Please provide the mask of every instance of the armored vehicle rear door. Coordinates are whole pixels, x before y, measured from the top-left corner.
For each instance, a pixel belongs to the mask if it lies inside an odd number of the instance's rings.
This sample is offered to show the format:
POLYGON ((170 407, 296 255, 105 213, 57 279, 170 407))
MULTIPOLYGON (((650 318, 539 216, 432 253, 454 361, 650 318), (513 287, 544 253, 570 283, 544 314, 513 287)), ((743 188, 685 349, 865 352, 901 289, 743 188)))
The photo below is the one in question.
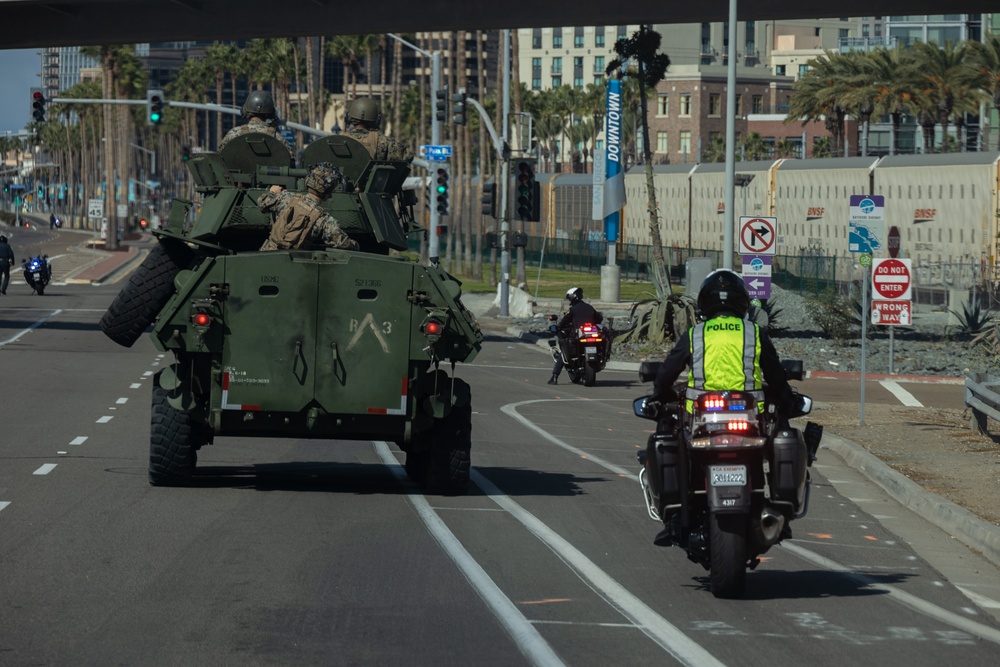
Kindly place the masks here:
POLYGON ((317 288, 320 263, 299 260, 311 256, 308 252, 264 252, 243 254, 226 259, 226 280, 228 295, 224 303, 227 340, 223 353, 223 409, 300 412, 309 405, 313 397, 316 366, 316 334, 317 288))
POLYGON ((351 258, 346 264, 325 264, 320 269, 318 294, 316 399, 324 410, 332 413, 403 415, 406 405, 406 383, 410 356, 411 316, 412 307, 408 299, 413 283, 413 264, 406 261, 344 253, 351 258))

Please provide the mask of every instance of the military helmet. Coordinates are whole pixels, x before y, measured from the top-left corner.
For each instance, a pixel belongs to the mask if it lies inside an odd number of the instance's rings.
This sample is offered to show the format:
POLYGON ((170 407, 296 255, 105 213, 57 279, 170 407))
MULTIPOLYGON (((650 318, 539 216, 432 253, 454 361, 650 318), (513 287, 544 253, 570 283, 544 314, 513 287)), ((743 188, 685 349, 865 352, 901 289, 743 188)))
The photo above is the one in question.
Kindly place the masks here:
POLYGON ((572 287, 567 290, 565 297, 572 305, 583 299, 583 292, 582 288, 576 287, 572 287))
POLYGON ((713 317, 722 312, 727 312, 739 318, 745 318, 749 312, 750 302, 749 294, 743 279, 730 269, 718 269, 708 274, 703 282, 698 295, 698 308, 702 316, 707 319, 713 317))
POLYGON ((381 124, 382 117, 376 102, 370 98, 358 98, 351 103, 348 109, 347 116, 347 124, 356 123, 372 129, 378 128, 381 124))
POLYGON ((261 90, 253 90, 247 97, 242 107, 242 117, 247 118, 253 116, 264 118, 274 118, 276 114, 274 102, 272 96, 269 92, 261 90))
POLYGON ((344 179, 340 168, 329 162, 316 163, 311 167, 305 181, 306 187, 325 196, 344 179))

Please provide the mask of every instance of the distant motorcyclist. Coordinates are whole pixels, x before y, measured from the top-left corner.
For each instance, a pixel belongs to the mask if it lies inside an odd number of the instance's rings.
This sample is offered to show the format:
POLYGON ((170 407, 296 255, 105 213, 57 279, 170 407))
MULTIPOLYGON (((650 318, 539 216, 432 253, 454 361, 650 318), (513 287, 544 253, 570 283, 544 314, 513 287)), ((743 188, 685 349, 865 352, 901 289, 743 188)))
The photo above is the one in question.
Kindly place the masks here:
POLYGON ((261 90, 255 90, 248 95, 241 109, 242 116, 248 119, 247 124, 233 127, 218 144, 218 151, 222 151, 223 147, 232 140, 241 135, 251 133, 263 133, 280 140, 292 155, 293 149, 282 136, 276 132, 277 114, 271 93, 261 90))
POLYGON ((15 263, 15 256, 12 249, 8 243, 6 235, 0 235, 0 293, 5 295, 8 287, 10 274, 10 267, 15 263))
MULTIPOLYGON (((586 324, 600 324, 603 320, 603 315, 583 299, 584 294, 582 288, 572 287, 567 290, 565 297, 569 302, 570 306, 567 312, 555 325, 557 336, 565 336, 569 331, 580 327, 586 324)), ((553 385, 558 384, 558 378, 564 366, 562 356, 557 352, 551 377, 547 383, 553 385)))

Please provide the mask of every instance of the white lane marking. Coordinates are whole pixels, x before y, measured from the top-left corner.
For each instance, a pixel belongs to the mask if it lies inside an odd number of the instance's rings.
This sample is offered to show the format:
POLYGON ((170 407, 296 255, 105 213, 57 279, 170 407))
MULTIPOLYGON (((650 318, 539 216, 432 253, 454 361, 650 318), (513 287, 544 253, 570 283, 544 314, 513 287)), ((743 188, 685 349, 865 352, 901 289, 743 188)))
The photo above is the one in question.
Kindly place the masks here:
POLYGON ((37 321, 29 327, 23 330, 11 338, 4 341, 0 342, 0 347, 2 347, 17 340, 26 334, 44 324, 49 320, 63 312, 61 308, 54 311, 42 319, 37 321))
MULTIPOLYGON (((990 641, 1000 643, 1000 631, 972 621, 927 601, 889 585, 881 584, 874 580, 811 551, 787 542, 783 542, 779 545, 803 559, 826 568, 840 573, 849 578, 862 582, 873 589, 887 592, 891 599, 918 612, 990 641)), ((518 403, 502 406, 501 410, 526 424, 526 419, 512 412, 517 406, 540 401, 525 401, 518 403)), ((564 446, 571 451, 575 449, 565 445, 532 425, 531 428, 559 446, 564 446)), ((596 457, 588 458, 609 470, 617 471, 621 469, 596 457)), ((907 560, 916 560, 915 556, 909 556, 907 560)), ((860 499, 854 502, 870 502, 860 499)))
POLYGON ((137 389, 142 387, 141 383, 133 383, 130 385, 130 389, 137 389))
POLYGON ((1 511, 5 508, 11 504, 10 501, 0 501, 0 511, 1 511))
POLYGON ((36 475, 45 475, 52 471, 52 470, 56 468, 57 464, 47 463, 38 468, 33 474, 36 475))
POLYGON ((125 404, 128 400, 129 399, 125 397, 121 397, 116 400, 116 404, 119 405, 125 404))
POLYGON ((101 424, 107 423, 113 419, 113 417, 111 416, 102 416, 95 422, 101 424))
POLYGON ((147 371, 143 373, 143 377, 153 376, 153 371, 147 371))
POLYGON ((879 383, 896 397, 904 406, 911 407, 923 407, 923 404, 910 393, 904 389, 894 380, 883 380, 879 383))
MULTIPOLYGON (((409 500, 426 527, 464 575, 503 626, 519 649, 532 664, 557 666, 565 664, 514 604, 500 589, 484 570, 472 557, 433 509, 423 495, 407 494, 409 500)), ((376 452, 397 480, 405 483, 407 476, 386 443, 381 440, 373 442, 376 452)))
POLYGON ((998 601, 975 592, 968 588, 956 584, 956 588, 960 591, 967 597, 981 607, 987 609, 1000 609, 1000 601, 998 601))
MULTIPOLYGON (((538 399, 503 405, 501 410, 528 428, 554 444, 585 459, 592 461, 616 474, 630 476, 634 475, 635 471, 630 471, 609 462, 591 453, 573 446, 552 435, 517 412, 518 407, 535 403, 550 402, 558 402, 563 403, 567 401, 576 399, 538 399)), ((589 399, 578 399, 579 400, 591 400, 589 399)))
POLYGON ((86 436, 79 436, 70 441, 69 445, 81 445, 89 438, 86 436))
POLYGON ((569 542, 553 531, 545 524, 506 495, 490 481, 473 469, 471 473, 472 481, 496 503, 506 510, 575 571, 578 576, 645 634, 682 664, 694 667, 725 665, 704 648, 658 614, 606 573, 569 542))
POLYGON ((839 573, 863 585, 868 589, 884 592, 893 600, 913 610, 991 642, 1000 643, 1000 631, 954 613, 893 586, 882 584, 872 577, 851 570, 837 562, 787 542, 783 542, 779 545, 791 553, 809 562, 839 573))

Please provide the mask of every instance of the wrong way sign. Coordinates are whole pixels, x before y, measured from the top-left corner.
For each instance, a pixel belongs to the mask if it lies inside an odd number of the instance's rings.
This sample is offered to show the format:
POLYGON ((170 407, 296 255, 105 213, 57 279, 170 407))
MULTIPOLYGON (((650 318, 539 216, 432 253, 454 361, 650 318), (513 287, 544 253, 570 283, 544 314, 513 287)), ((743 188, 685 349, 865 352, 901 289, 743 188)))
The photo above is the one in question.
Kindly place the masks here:
POLYGON ((872 282, 873 298, 889 300, 911 300, 912 277, 911 259, 901 259, 889 258, 887 259, 873 259, 872 282))
POLYGON ((740 254, 753 254, 776 255, 776 239, 777 219, 773 217, 763 217, 741 216, 739 220, 739 234, 740 254))

